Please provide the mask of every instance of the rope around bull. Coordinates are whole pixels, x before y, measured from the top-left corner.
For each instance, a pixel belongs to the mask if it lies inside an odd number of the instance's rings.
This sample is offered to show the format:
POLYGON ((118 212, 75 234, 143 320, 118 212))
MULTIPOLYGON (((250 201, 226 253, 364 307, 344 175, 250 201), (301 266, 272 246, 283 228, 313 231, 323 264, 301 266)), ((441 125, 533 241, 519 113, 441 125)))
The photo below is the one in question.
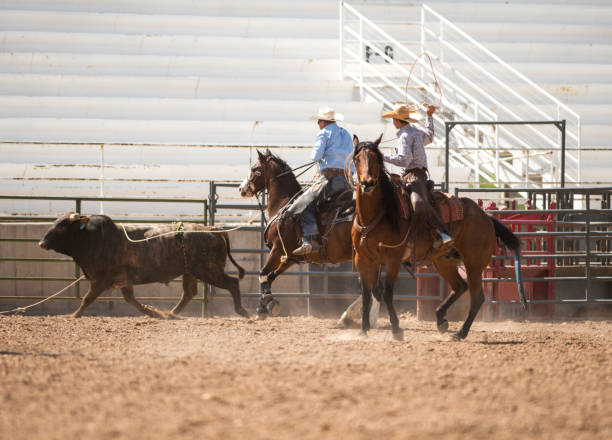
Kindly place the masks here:
POLYGON ((59 291, 47 297, 42 300, 30 305, 23 307, 18 307, 14 309, 6 311, 1 311, 0 314, 19 313, 23 313, 28 309, 34 307, 47 301, 59 295, 75 284, 87 277, 84 275, 79 278, 68 285, 59 291))
POLYGON ((119 224, 122 226, 125 236, 127 240, 133 243, 138 243, 147 241, 164 236, 169 235, 179 235, 185 233, 191 233, 189 234, 198 233, 219 233, 232 232, 241 229, 246 226, 238 226, 234 228, 229 229, 217 230, 195 231, 184 231, 182 228, 182 222, 179 222, 177 229, 168 232, 162 233, 149 237, 142 239, 134 239, 130 238, 124 224, 119 224))

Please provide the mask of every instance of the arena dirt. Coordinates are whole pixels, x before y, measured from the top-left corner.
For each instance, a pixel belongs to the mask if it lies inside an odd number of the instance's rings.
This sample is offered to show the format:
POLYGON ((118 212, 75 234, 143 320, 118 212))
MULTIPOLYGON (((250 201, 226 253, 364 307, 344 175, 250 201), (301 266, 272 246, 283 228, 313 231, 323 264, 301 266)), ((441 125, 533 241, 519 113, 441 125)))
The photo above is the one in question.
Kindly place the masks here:
POLYGON ((401 318, 405 342, 392 341, 389 328, 374 329, 366 339, 359 338, 356 330, 335 330, 334 321, 302 317, 252 322, 239 318, 190 318, 178 321, 164 321, 145 318, 65 317, 0 317, 0 439, 195 439, 226 438, 255 439, 317 439, 324 438, 373 439, 428 438, 461 439, 612 439, 612 322, 588 321, 550 324, 513 322, 493 323, 477 322, 466 341, 452 342, 437 335, 432 322, 420 322, 408 315, 401 318))

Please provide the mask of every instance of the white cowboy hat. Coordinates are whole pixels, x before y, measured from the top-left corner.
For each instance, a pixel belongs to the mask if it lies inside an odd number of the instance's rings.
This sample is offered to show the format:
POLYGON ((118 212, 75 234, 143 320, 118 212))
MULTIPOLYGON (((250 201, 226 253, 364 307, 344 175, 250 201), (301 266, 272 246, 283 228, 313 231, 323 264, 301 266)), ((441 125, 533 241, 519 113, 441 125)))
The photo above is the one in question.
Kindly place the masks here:
POLYGON ((318 114, 309 118, 311 120, 321 120, 334 122, 337 121, 344 121, 344 117, 341 113, 336 113, 333 108, 329 107, 320 107, 318 110, 318 114))
POLYGON ((392 118, 397 119, 408 122, 417 122, 422 119, 422 114, 416 109, 408 106, 404 104, 399 104, 394 106, 393 110, 386 111, 381 114, 382 118, 392 118))

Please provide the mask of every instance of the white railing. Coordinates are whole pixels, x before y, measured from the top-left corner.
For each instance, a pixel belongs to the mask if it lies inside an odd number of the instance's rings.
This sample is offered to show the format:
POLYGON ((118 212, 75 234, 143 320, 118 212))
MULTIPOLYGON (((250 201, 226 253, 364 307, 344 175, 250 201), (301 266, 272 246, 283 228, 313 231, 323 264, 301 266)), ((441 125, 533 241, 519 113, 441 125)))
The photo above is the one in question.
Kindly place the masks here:
MULTIPOLYGON (((435 103, 440 99, 428 61, 420 54, 427 53, 434 62, 435 74, 444 94, 440 110, 434 115, 438 142, 444 134, 443 120, 566 120, 566 182, 580 182, 580 116, 489 51, 446 19, 424 4, 420 9, 420 22, 418 18, 409 23, 419 27, 420 34, 405 36, 402 42, 384 29, 384 23, 378 26, 346 2, 340 2, 340 60, 342 76, 354 79, 363 101, 375 100, 390 106, 397 102, 409 102, 419 104, 424 101, 435 103), (416 65, 407 88, 406 82, 412 64, 416 65)), ((484 180, 489 182, 539 186, 543 183, 557 184, 560 180, 560 135, 556 128, 524 125, 493 128, 467 127, 452 132, 451 164, 471 169, 475 183, 484 180)))

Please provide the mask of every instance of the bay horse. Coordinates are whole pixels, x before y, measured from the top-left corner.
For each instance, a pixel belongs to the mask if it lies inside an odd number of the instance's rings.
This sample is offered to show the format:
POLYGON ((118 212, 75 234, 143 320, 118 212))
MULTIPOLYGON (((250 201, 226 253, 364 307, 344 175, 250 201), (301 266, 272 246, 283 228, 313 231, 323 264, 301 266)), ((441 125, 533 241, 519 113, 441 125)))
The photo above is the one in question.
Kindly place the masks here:
POLYGON ((448 331, 448 322, 445 316, 448 308, 468 289, 470 293, 470 306, 468 315, 463 325, 451 338, 458 340, 466 338, 473 322, 484 300, 482 284, 482 272, 489 263, 498 237, 505 246, 514 251, 516 275, 521 303, 526 307, 520 271, 520 243, 518 238, 503 224, 483 211, 473 200, 465 197, 460 199, 463 207, 464 218, 450 223, 449 231, 454 241, 453 247, 457 252, 432 252, 432 236, 427 233, 419 234, 417 228, 407 219, 401 218, 394 188, 383 162, 383 156, 378 147, 383 135, 373 142, 359 142, 358 136, 353 137, 354 148, 353 161, 358 179, 356 186, 356 214, 351 234, 355 253, 355 264, 360 276, 363 308, 361 334, 366 335, 370 327, 368 311, 371 299, 372 287, 376 284, 380 265, 386 265, 386 278, 384 283, 383 298, 388 309, 394 339, 402 340, 403 335, 393 304, 393 289, 401 264, 411 262, 425 263, 431 261, 440 275, 451 285, 452 291, 436 310, 437 327, 440 334, 448 331), (460 276, 457 267, 463 261, 468 283, 460 276))
MULTIPOLYGON (((264 234, 264 239, 270 251, 259 274, 260 290, 260 301, 256 311, 258 319, 265 319, 268 313, 278 315, 280 309, 278 301, 272 297, 271 284, 276 278, 294 264, 307 262, 317 264, 346 262, 352 260, 352 248, 351 235, 352 220, 332 222, 330 227, 319 224, 319 228, 326 243, 325 258, 319 253, 314 253, 309 256, 293 256, 292 252, 299 246, 301 235, 301 227, 299 218, 283 217, 284 208, 298 195, 302 188, 289 165, 267 149, 263 154, 258 149, 258 162, 251 167, 249 174, 240 185, 239 190, 242 197, 252 197, 267 189, 268 195, 267 214, 270 219, 264 234)), ((355 309, 359 304, 360 297, 349 307, 343 316, 356 314, 355 309)), ((378 317, 377 302, 372 311, 372 318, 378 317)), ((350 318, 340 320, 348 325, 350 318)))

